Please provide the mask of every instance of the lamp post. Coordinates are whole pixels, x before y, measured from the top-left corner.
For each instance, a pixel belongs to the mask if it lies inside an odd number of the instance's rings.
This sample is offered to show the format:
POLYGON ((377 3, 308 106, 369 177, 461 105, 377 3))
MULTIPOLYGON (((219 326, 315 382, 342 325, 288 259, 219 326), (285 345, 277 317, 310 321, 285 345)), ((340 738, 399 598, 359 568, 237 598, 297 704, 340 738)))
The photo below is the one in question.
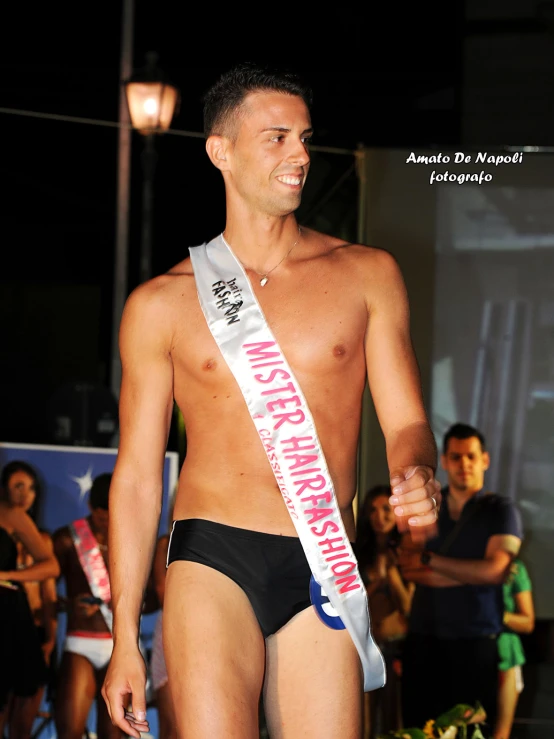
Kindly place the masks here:
POLYGON ((162 71, 157 65, 158 55, 154 52, 147 52, 146 57, 146 66, 132 75, 125 83, 125 90, 132 126, 146 139, 142 155, 143 177, 142 210, 142 226, 140 260, 140 281, 144 282, 151 277, 152 249, 153 191, 153 182, 157 156, 155 146, 155 136, 163 133, 169 128, 179 101, 179 90, 169 82, 162 71))

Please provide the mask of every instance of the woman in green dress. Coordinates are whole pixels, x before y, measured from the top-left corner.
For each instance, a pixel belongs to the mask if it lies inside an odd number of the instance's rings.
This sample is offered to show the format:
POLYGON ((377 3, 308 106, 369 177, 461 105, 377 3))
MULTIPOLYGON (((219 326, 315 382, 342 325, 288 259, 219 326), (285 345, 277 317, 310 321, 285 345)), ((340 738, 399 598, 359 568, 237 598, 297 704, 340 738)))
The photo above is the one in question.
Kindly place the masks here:
POLYGON ((499 679, 498 708, 494 739, 509 739, 519 696, 523 688, 523 683, 521 666, 525 663, 525 655, 519 634, 533 632, 535 620, 531 581, 524 563, 519 559, 515 559, 511 566, 510 573, 503 587, 504 603, 504 632, 498 637, 499 660, 499 679))

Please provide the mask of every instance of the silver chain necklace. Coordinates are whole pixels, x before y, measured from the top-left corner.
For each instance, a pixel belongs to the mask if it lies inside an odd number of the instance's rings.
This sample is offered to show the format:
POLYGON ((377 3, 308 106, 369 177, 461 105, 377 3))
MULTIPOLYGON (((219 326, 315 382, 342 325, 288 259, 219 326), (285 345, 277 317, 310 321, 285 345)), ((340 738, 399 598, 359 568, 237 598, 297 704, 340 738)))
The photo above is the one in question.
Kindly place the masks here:
MULTIPOLYGON (((298 237, 289 250, 277 264, 265 273, 260 273, 256 270, 250 267, 246 267, 243 263, 243 266, 247 269, 249 269, 257 274, 260 278, 260 286, 263 287, 266 285, 269 280, 269 276, 290 254, 294 248, 300 240, 301 236, 301 228, 299 225, 298 230, 298 237)), ((222 234, 222 238, 225 244, 231 249, 231 247, 222 234)))

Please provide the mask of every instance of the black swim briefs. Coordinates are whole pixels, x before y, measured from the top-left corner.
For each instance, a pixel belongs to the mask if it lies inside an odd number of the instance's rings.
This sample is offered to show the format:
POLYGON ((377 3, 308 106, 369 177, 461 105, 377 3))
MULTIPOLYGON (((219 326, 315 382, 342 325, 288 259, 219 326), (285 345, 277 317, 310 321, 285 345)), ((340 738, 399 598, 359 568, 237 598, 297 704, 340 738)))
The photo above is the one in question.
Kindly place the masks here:
POLYGON ((297 537, 276 535, 233 527, 202 519, 185 519, 174 522, 169 546, 167 564, 180 560, 197 562, 221 572, 239 585, 248 597, 265 638, 275 633, 295 615, 311 605, 309 590, 311 572, 300 541, 297 537))

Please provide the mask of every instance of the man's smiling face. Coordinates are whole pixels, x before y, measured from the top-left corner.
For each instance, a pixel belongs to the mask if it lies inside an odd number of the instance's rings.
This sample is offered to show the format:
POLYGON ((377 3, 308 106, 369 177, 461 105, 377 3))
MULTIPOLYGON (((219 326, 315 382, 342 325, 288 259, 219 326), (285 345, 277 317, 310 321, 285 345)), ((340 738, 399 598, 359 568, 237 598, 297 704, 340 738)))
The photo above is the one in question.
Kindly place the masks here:
POLYGON ((308 144, 312 131, 309 112, 301 97, 271 91, 250 93, 245 99, 241 107, 233 138, 227 149, 228 168, 230 183, 238 195, 257 210, 271 216, 283 216, 295 211, 299 206, 310 163, 308 144))

